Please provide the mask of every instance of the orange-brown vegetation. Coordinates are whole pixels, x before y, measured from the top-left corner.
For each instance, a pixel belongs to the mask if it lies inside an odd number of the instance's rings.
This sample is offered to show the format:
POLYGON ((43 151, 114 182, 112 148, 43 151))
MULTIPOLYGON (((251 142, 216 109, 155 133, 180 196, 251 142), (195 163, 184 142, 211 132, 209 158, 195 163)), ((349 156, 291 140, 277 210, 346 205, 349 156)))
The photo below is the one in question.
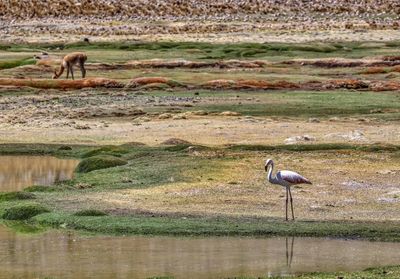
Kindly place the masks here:
POLYGON ((38 79, 22 79, 4 78, 0 78, 0 86, 10 86, 29 87, 47 89, 80 89, 90 87, 94 88, 94 87, 117 88, 123 87, 124 85, 114 80, 102 78, 91 78, 79 80, 60 80, 38 79))
POLYGON ((361 70, 361 74, 380 74, 388 72, 383 68, 381 67, 369 67, 367 68, 362 71, 361 70))
POLYGON ((145 88, 149 89, 154 88, 150 85, 165 85, 173 88, 204 89, 215 90, 222 89, 243 90, 247 89, 262 90, 324 90, 347 89, 362 90, 381 91, 400 90, 400 81, 394 81, 363 80, 351 79, 340 79, 324 81, 291 82, 283 80, 277 81, 253 80, 230 80, 226 79, 212 80, 200 84, 192 83, 184 83, 165 77, 139 77, 133 79, 126 84, 120 82, 112 79, 100 78, 90 78, 79 80, 62 80, 34 79, 0 78, 0 86, 16 86, 20 87, 22 86, 46 89, 78 89, 91 87, 116 88, 120 88, 124 87, 131 88, 145 88))

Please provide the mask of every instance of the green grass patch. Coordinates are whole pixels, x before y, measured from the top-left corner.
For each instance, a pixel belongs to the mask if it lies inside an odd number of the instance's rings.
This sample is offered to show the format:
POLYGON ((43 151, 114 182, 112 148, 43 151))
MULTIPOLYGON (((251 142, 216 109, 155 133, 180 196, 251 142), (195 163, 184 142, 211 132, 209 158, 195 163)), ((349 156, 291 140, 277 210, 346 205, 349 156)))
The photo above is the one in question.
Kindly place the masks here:
POLYGON ((201 174, 206 173, 213 173, 219 164, 220 160, 211 161, 205 158, 201 158, 191 157, 184 149, 170 150, 176 146, 169 146, 167 147, 140 147, 131 149, 129 153, 124 155, 123 159, 129 161, 129 164, 116 168, 102 169, 94 172, 80 173, 69 183, 72 184, 80 182, 95 185, 94 190, 107 189, 140 188, 145 188, 172 183, 196 181, 201 174))
POLYGON ((34 185, 32 186, 30 186, 24 189, 25 192, 54 192, 60 190, 57 188, 52 186, 34 185))
POLYGON ((38 226, 34 224, 24 221, 13 221, 5 220, 1 223, 15 232, 22 234, 36 234, 44 232, 47 228, 42 226, 38 226))
POLYGON ((74 212, 74 216, 104 216, 108 215, 108 214, 100 210, 92 209, 84 209, 86 210, 81 210, 75 213, 74 212))
POLYGON ((124 146, 105 146, 100 148, 89 151, 83 154, 82 157, 85 158, 102 155, 108 155, 112 156, 119 157, 124 154, 128 153, 129 151, 128 149, 123 147, 124 146))
POLYGON ((203 235, 226 236, 289 236, 322 237, 358 238, 374 240, 395 241, 400 241, 400 227, 398 222, 366 222, 332 221, 327 222, 321 221, 305 221, 287 222, 274 219, 263 218, 255 219, 245 219, 224 217, 224 218, 198 218, 190 217, 186 218, 174 217, 125 216, 76 216, 63 213, 47 213, 34 217, 34 221, 42 225, 46 225, 58 228, 61 225, 66 228, 92 232, 118 235, 123 234, 156 235, 175 235, 198 236, 203 235))
POLYGON ((398 41, 384 43, 380 42, 329 42, 323 43, 319 42, 301 43, 231 43, 227 44, 199 42, 152 42, 122 41, 120 42, 93 42, 89 44, 82 42, 69 43, 27 44, 23 45, 17 44, 6 44, 0 45, 0 50, 11 52, 56 51, 60 50, 64 53, 78 50, 90 53, 89 59, 92 60, 106 59, 108 61, 121 61, 121 52, 126 54, 124 59, 132 59, 128 57, 135 57, 135 59, 168 58, 203 59, 259 59, 284 60, 294 57, 312 58, 323 57, 349 57, 358 58, 367 56, 391 54, 395 51, 398 46, 398 41), (107 58, 104 57, 104 51, 109 54, 107 58), (133 52, 134 56, 129 55, 129 52, 133 52))
POLYGON ((50 212, 50 210, 43 206, 37 203, 32 203, 28 204, 19 204, 6 208, 3 213, 2 218, 8 220, 25 220, 42 213, 50 212))
POLYGON ((35 195, 31 193, 27 192, 10 192, 6 193, 0 193, 0 202, 8 201, 21 200, 34 199, 35 197, 35 195))
MULTIPOLYGON (((357 92, 345 90, 343 91, 320 92, 300 91, 292 92, 288 91, 270 92, 266 92, 262 93, 258 92, 241 93, 240 97, 251 97, 259 99, 259 102, 249 103, 226 103, 199 105, 189 110, 196 110, 200 109, 211 112, 235 111, 243 115, 262 116, 296 117, 321 117, 344 116, 372 116, 378 118, 386 117, 392 113, 378 113, 379 111, 390 110, 396 111, 400 109, 400 104, 399 100, 400 96, 399 92, 386 92, 382 93, 372 92, 357 92)), ((218 94, 216 97, 227 97, 239 94, 234 92, 218 94)))
POLYGON ((124 165, 128 163, 127 161, 113 156, 105 155, 98 155, 100 156, 95 156, 84 159, 79 163, 76 169, 77 172, 81 173, 85 173, 90 172, 96 170, 115 167, 124 165))
POLYGON ((34 59, 28 58, 26 59, 15 60, 7 61, 0 61, 0 70, 7 69, 9 69, 21 66, 28 65, 32 65, 36 63, 36 60, 34 59))

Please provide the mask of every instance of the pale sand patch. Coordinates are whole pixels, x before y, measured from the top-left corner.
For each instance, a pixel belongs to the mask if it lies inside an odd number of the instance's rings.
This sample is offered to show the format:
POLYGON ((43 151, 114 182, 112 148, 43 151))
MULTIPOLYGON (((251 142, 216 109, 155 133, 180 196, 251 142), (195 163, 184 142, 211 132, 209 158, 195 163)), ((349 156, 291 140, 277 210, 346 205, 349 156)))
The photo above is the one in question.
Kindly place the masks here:
POLYGON ((276 121, 266 118, 258 117, 256 121, 249 121, 242 117, 232 117, 208 116, 206 117, 193 117, 188 119, 174 120, 169 119, 163 120, 153 120, 136 125, 132 120, 116 120, 108 119, 106 126, 100 120, 80 120, 71 126, 62 126, 52 125, 52 120, 45 121, 46 127, 31 127, 29 123, 19 124, 0 124, 0 143, 64 143, 77 144, 81 143, 104 144, 122 144, 128 142, 137 141, 152 145, 157 145, 170 138, 179 138, 195 144, 213 145, 234 144, 284 144, 286 138, 307 135, 315 139, 311 143, 345 143, 362 144, 375 143, 400 144, 400 131, 397 124, 393 122, 385 124, 338 120, 332 121, 322 121, 318 123, 310 123, 306 121, 292 120, 283 120, 276 121), (75 129, 83 125, 91 129, 75 129))

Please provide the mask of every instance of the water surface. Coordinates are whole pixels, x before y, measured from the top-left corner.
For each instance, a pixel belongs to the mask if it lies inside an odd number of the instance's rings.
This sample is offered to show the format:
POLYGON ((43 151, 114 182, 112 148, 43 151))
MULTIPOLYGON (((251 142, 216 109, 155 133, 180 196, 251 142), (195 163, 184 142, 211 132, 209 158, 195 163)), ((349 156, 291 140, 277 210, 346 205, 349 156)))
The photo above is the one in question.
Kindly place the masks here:
POLYGON ((5 227, 0 227, 0 278, 40 278, 44 277, 59 278, 144 278, 154 276, 173 276, 177 278, 224 278, 236 276, 256 276, 283 275, 314 271, 351 271, 386 265, 400 264, 400 243, 388 243, 317 238, 248 238, 226 237, 195 238, 157 237, 106 237, 102 236, 88 237, 79 236, 75 234, 53 231, 38 235, 30 236, 16 234, 5 227))
POLYGON ((36 185, 50 185, 56 182, 73 178, 72 177, 75 169, 80 160, 70 159, 61 159, 50 156, 0 156, 0 192, 20 191, 29 186, 36 185))

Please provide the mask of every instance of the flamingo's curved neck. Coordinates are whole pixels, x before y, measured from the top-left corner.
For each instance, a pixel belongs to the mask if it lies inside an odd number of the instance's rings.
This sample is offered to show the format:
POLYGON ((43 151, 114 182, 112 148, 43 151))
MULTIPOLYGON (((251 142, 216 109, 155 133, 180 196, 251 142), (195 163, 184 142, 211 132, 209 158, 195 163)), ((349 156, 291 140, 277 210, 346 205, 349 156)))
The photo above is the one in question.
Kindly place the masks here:
POLYGON ((274 168, 273 162, 271 162, 268 167, 268 172, 267 177, 269 182, 274 183, 275 183, 276 179, 277 178, 272 176, 273 166, 274 168))

